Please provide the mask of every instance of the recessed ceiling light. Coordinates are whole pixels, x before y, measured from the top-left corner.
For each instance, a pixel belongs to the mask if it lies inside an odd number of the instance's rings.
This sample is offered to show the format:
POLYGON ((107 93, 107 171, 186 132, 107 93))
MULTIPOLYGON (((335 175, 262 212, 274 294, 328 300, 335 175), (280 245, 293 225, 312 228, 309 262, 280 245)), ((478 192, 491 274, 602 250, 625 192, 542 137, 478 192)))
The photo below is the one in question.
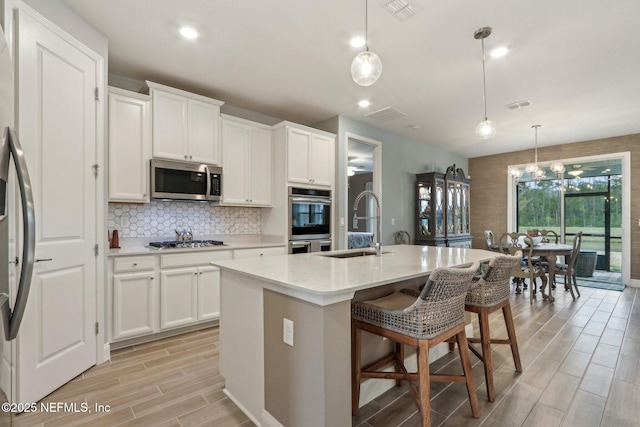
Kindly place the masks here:
POLYGON ((183 27, 180 29, 180 33, 184 38, 191 39, 196 39, 198 36, 198 32, 194 29, 190 27, 183 27))
POLYGON ((359 48, 364 46, 365 44, 365 39, 362 37, 354 37, 354 38, 350 40, 350 45, 355 48, 359 48))
POLYGON ((498 58, 503 56, 507 54, 509 49, 506 47, 499 47, 494 49, 490 52, 490 56, 494 58, 498 58))
POLYGON ((370 106, 370 104, 371 104, 369 100, 362 100, 358 102, 359 107, 365 108, 370 106))

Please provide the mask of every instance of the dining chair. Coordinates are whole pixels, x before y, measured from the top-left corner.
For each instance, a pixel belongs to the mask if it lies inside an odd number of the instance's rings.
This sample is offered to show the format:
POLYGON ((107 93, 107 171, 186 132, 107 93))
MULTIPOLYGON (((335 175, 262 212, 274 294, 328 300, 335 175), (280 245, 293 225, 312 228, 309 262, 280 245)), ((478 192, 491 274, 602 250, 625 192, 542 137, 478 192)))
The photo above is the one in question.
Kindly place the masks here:
POLYGON ((520 264, 513 269, 512 274, 516 281, 516 294, 521 294, 520 283, 524 283, 524 279, 529 279, 529 288, 530 302, 531 304, 537 291, 536 286, 536 279, 540 278, 542 282, 542 289, 547 283, 547 277, 546 272, 539 262, 537 262, 538 258, 534 258, 533 253, 533 241, 529 236, 523 233, 513 233, 505 233, 501 236, 500 243, 500 247, 504 249, 511 255, 515 255, 518 251, 522 251, 524 257, 520 264))
POLYGON ((484 235, 485 233, 485 239, 487 247, 487 249, 491 251, 502 252, 500 248, 497 245, 494 234, 491 230, 485 230, 484 235))
POLYGON ((575 300, 574 287, 579 298, 580 294, 577 284, 576 271, 576 266, 577 260, 580 254, 580 250, 582 237, 582 232, 580 232, 575 235, 573 242, 573 247, 571 255, 567 263, 560 263, 556 264, 555 273, 556 276, 560 275, 564 277, 564 285, 565 289, 570 291, 573 299, 575 300))
POLYGON ((489 261, 488 268, 480 278, 474 279, 465 299, 465 310, 478 314, 480 338, 468 337, 469 349, 483 362, 488 401, 493 402, 495 398, 493 375, 492 353, 491 344, 506 344, 510 345, 516 371, 523 372, 519 354, 509 296, 510 292, 510 279, 513 270, 520 267, 522 256, 521 250, 512 255, 497 255, 489 261), (489 315, 497 310, 501 310, 505 323, 508 339, 491 338, 489 315), (470 344, 481 343, 481 353, 470 344))
POLYGON ((415 289, 398 291, 379 299, 361 302, 353 302, 351 306, 352 312, 352 413, 356 415, 359 408, 360 384, 362 378, 395 379, 397 385, 406 379, 415 402, 421 413, 422 426, 431 427, 430 381, 465 382, 473 416, 479 419, 480 413, 471 365, 464 321, 465 299, 473 278, 479 267, 479 263, 475 262, 469 268, 438 268, 431 273, 427 282, 417 297, 415 289), (458 345, 463 374, 430 374, 429 369, 429 349, 454 337, 458 345), (393 352, 365 367, 361 367, 361 336, 362 330, 394 341, 393 352), (404 344, 417 348, 417 372, 407 372, 404 363, 404 344), (384 367, 393 363, 395 372, 384 371, 384 367))
POLYGON ((542 230, 541 229, 540 234, 542 237, 542 242, 545 243, 553 243, 557 244, 559 241, 559 237, 557 233, 555 231, 551 230, 542 230))
POLYGON ((410 244, 410 236, 408 232, 404 230, 401 230, 394 233, 395 244, 410 244))

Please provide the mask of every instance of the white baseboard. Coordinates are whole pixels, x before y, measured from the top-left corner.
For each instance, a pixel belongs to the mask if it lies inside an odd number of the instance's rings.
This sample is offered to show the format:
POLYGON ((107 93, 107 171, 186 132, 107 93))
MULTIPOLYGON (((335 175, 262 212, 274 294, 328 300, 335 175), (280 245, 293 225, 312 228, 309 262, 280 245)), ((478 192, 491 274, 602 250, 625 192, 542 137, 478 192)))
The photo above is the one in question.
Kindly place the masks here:
POLYGON ((264 422, 265 427, 284 427, 278 420, 273 417, 270 413, 265 410, 264 409, 261 415, 262 419, 264 422))
POLYGON ((109 343, 105 343, 103 347, 103 352, 102 363, 104 363, 110 360, 110 345, 109 343))
MULTIPOLYGON (((240 402, 229 392, 227 388, 223 388, 223 392, 249 419, 258 427, 262 427, 263 424, 250 413, 240 402)), ((263 413, 266 412, 263 409, 263 413)))
POLYGON ((627 285, 630 287, 636 288, 640 288, 640 279, 630 279, 630 283, 627 285))

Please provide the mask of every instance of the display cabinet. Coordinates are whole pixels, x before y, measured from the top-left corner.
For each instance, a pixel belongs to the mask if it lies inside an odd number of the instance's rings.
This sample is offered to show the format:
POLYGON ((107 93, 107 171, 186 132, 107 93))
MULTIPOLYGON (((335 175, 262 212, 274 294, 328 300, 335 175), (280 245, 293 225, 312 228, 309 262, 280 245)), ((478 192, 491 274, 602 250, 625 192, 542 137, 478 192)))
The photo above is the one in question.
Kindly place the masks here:
POLYGON ((471 180, 465 177, 464 171, 460 168, 456 168, 455 164, 446 169, 446 173, 430 172, 416 175, 417 203, 417 209, 416 244, 437 246, 460 247, 470 248, 472 239, 470 232, 470 188, 471 180))

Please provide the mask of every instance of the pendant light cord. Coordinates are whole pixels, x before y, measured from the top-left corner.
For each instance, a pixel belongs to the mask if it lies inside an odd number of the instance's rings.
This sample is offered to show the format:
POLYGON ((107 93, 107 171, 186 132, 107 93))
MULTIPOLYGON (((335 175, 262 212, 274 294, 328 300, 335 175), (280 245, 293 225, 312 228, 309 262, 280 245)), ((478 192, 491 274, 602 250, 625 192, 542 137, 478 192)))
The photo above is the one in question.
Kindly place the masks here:
POLYGON ((365 51, 368 51, 368 1, 364 0, 365 6, 364 28, 365 30, 365 51))
POLYGON ((483 94, 484 108, 485 116, 484 120, 486 121, 488 120, 487 113, 486 87, 486 83, 485 62, 485 55, 484 42, 484 38, 481 39, 482 51, 482 58, 483 80, 483 94))

